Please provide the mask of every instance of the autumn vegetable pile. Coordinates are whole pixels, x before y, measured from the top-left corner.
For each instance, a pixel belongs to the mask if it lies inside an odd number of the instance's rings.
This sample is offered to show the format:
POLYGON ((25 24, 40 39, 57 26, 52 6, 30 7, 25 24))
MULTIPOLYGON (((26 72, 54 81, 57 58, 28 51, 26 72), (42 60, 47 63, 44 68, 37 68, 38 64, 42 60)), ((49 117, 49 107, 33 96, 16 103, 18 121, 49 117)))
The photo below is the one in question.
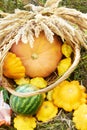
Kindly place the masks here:
MULTIPOLYGON (((87 128, 86 121, 87 123, 87 97, 86 88, 77 81, 76 80, 70 81, 66 80, 62 82, 52 90, 48 92, 41 95, 41 94, 35 96, 23 98, 24 97, 19 97, 12 95, 11 94, 9 105, 10 103, 10 106, 3 101, 2 92, 1 90, 0 100, 2 103, 2 115, 4 115, 4 120, 0 118, 0 126, 4 124, 7 125, 11 125, 11 117, 12 113, 15 113, 15 115, 13 119, 12 118, 14 127, 15 128, 18 130, 22 129, 23 130, 26 128, 26 129, 33 130, 36 126, 38 121, 42 122, 46 122, 51 120, 56 117, 60 110, 61 109, 62 109, 67 112, 73 112, 73 115, 72 120, 75 124, 75 127, 79 130, 86 130, 87 128), (3 107, 3 103, 7 105, 5 105, 3 107), (8 113, 7 115, 8 109, 10 113, 8 113), (5 118, 6 117, 8 117, 8 121, 7 118, 5 118), (20 124, 21 122, 21 126, 20 124), (6 113, 3 113, 4 112, 6 113)), ((21 87, 17 87, 17 90, 23 92, 21 91, 26 92, 26 90, 32 91, 34 86, 29 83, 25 84, 24 85, 22 81, 21 83, 23 84, 19 86, 21 87)), ((40 84, 41 88, 44 84, 45 85, 46 80, 45 82, 43 78, 43 82, 42 82, 42 78, 36 78, 32 83, 36 82, 36 80, 39 81, 41 80, 42 83, 40 84)), ((1 110, 1 106, 0 108, 1 110)))
POLYGON ((68 78, 74 70, 78 64, 80 59, 80 50, 81 44, 87 50, 87 45, 86 43, 87 37, 85 34, 85 30, 87 30, 87 15, 73 9, 69 9, 64 7, 57 7, 60 1, 56 0, 54 3, 47 0, 47 1, 44 7, 40 6, 36 6, 31 4, 25 6, 25 8, 29 8, 29 11, 25 10, 21 10, 17 9, 14 14, 7 14, 3 12, 0 13, 3 18, 0 19, 0 42, 1 40, 0 49, 1 53, 0 62, 0 83, 1 87, 0 96, 0 126, 5 125, 11 125, 18 130, 33 130, 37 127, 37 122, 48 122, 57 116, 60 110, 64 110, 66 112, 73 112, 72 120, 75 125, 76 129, 81 130, 87 130, 87 114, 86 116, 87 108, 87 91, 85 86, 81 84, 78 80, 69 80, 68 78), (4 96, 3 88, 8 91, 9 97, 7 103, 4 99, 5 95, 4 96))

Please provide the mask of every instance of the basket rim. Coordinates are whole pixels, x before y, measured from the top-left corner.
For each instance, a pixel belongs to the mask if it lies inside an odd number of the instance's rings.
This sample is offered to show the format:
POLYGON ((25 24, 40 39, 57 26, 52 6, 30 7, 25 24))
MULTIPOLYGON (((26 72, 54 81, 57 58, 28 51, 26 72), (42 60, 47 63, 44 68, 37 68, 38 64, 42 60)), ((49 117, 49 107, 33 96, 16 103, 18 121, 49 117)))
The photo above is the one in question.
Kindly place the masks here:
MULTIPOLYGON (((0 81, 1 79, 1 84, 3 87, 4 88, 10 93, 16 96, 23 97, 28 97, 40 94, 45 93, 53 89, 54 88, 60 83, 69 77, 69 76, 74 70, 78 64, 80 60, 80 45, 76 44, 75 43, 74 50, 75 50, 74 53, 74 60, 72 64, 66 72, 59 78, 57 79, 59 80, 57 80, 53 83, 45 88, 41 89, 31 92, 23 93, 17 92, 13 89, 9 87, 9 83, 7 84, 5 80, 6 80, 2 73, 1 72, 1 77, 0 81)), ((4 58, 3 57, 2 64, 3 64, 3 62, 4 58)), ((1 65, 1 69, 2 71, 2 67, 3 65, 1 65)))

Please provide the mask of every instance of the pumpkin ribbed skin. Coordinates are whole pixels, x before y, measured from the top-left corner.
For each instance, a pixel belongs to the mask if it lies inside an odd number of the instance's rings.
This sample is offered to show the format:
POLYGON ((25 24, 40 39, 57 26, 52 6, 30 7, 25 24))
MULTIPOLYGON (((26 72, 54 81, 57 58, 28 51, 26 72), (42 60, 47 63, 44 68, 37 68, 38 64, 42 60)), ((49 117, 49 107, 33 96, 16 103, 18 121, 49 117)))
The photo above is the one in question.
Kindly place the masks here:
POLYGON ((38 38, 35 37, 34 39, 33 48, 31 48, 29 43, 27 43, 25 44, 20 41, 19 42, 17 45, 14 43, 10 51, 11 51, 16 54, 20 58, 22 62, 25 67, 26 71, 26 75, 30 76, 31 77, 45 77, 49 76, 52 72, 54 72, 57 66, 59 61, 60 61, 62 57, 61 46, 62 42, 58 36, 54 35, 54 39, 53 43, 50 43, 47 39, 43 32, 41 33, 40 34, 38 38))
MULTIPOLYGON (((11 94, 10 101, 10 105, 12 109, 15 113, 27 115, 34 115, 37 111, 41 105, 43 101, 43 95, 39 94, 34 96, 28 97, 20 97, 12 95, 11 94)), ((24 85, 22 85, 16 88, 17 93, 18 92, 22 92, 22 93, 35 91, 35 89, 32 85, 28 84, 24 85)))

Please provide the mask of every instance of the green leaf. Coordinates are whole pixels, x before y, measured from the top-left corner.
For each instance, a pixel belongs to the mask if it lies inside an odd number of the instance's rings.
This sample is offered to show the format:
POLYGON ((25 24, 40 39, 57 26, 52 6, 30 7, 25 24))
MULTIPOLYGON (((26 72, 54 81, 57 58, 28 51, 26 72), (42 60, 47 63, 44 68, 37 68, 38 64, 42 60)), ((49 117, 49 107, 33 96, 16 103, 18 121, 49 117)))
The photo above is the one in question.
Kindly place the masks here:
POLYGON ((2 87, 0 85, 0 91, 2 91, 3 89, 4 101, 7 102, 5 101, 9 100, 8 91, 2 87))

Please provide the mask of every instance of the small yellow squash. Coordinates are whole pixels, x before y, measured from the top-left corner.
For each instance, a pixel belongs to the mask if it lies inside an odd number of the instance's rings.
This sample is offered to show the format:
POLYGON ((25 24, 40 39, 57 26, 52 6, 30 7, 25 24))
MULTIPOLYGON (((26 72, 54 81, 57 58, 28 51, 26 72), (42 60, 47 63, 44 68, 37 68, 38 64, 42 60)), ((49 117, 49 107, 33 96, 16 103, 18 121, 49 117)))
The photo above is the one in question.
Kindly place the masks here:
POLYGON ((30 81, 30 85, 31 84, 37 87, 38 88, 43 88, 47 87, 47 82, 44 78, 40 77, 34 77, 36 78, 32 78, 30 81))
POLYGON ((87 130, 87 104, 83 104, 79 106, 79 108, 74 111, 73 116, 73 122, 74 122, 77 129, 78 130, 87 130))
POLYGON ((34 130, 34 129, 36 126, 36 119, 32 116, 28 116, 18 115, 14 118, 13 122, 14 120, 14 127, 18 130, 34 130))
POLYGON ((66 80, 62 82, 55 88, 54 88, 53 92, 52 96, 53 94, 53 100, 54 104, 58 106, 59 108, 63 108, 64 110, 69 112, 78 108, 81 104, 86 103, 86 94, 85 90, 86 91, 85 87, 79 84, 79 82, 74 80, 70 82, 66 80))
POLYGON ((29 84, 30 82, 30 81, 29 77, 22 77, 24 78, 16 79, 14 80, 17 85, 29 84))
POLYGON ((65 58, 60 61, 57 67, 59 77, 60 76, 61 76, 68 70, 72 63, 72 61, 70 57, 66 58, 65 58))
POLYGON ((58 112, 58 107, 53 104, 53 102, 49 101, 44 101, 38 112, 37 112, 36 116, 38 120, 43 122, 48 121, 53 118, 55 117, 58 112))
POLYGON ((8 52, 4 60, 3 67, 3 72, 4 76, 9 77, 7 78, 17 79, 21 78, 25 76, 25 67, 23 66, 21 61, 20 58, 16 57, 16 55, 10 52, 8 52))
POLYGON ((65 57, 69 58, 67 57, 70 57, 73 51, 72 47, 68 44, 65 42, 64 43, 62 46, 62 53, 65 57))

